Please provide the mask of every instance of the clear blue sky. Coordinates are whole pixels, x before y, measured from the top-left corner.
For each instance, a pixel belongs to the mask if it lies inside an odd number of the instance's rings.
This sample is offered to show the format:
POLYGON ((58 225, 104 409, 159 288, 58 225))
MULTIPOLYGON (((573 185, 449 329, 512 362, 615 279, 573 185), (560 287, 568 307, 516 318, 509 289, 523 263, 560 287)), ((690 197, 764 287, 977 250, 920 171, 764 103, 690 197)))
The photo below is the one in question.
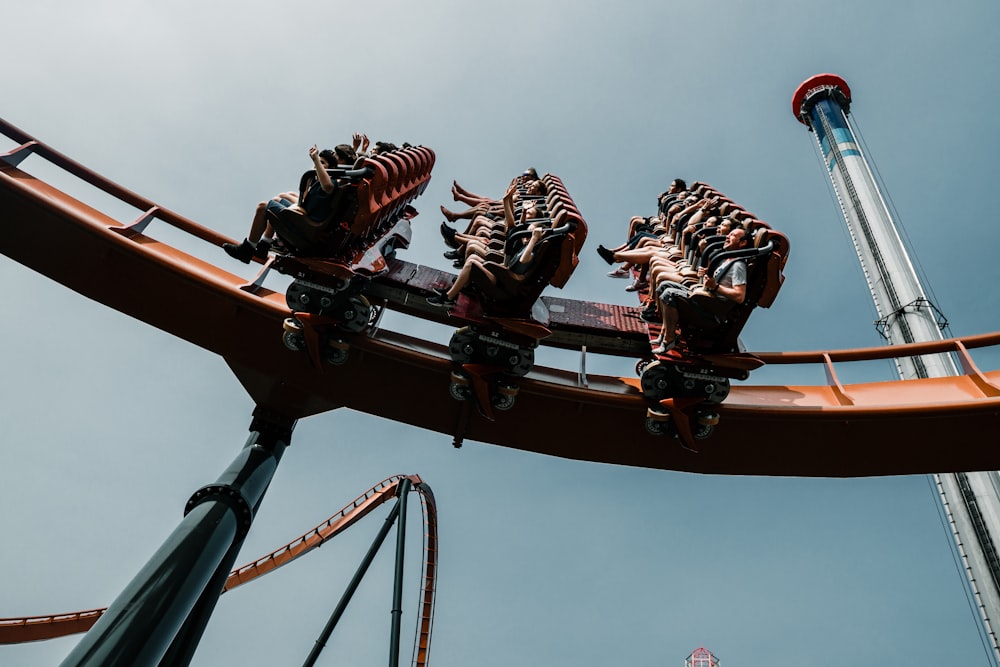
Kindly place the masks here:
MULTIPOLYGON (((453 178, 475 191, 497 195, 527 165, 561 176, 590 225, 590 241, 565 297, 632 303, 591 248, 620 239, 629 215, 652 213, 655 197, 675 176, 710 182, 791 238, 788 280, 774 308, 754 314, 743 339, 752 351, 835 349, 879 344, 867 289, 809 133, 791 117, 790 96, 801 81, 818 72, 838 72, 854 91, 853 113, 935 297, 957 336, 995 331, 998 323, 992 264, 1000 236, 994 217, 999 6, 994 2, 769 2, 521 2, 219 3, 39 2, 0 8, 6 35, 0 115, 110 178, 208 226, 241 238, 256 201, 294 185, 306 166, 306 147, 343 142, 354 132, 433 147, 439 158, 405 259, 446 269, 436 228, 453 178)), ((456 452, 448 438, 343 410, 300 422, 239 562, 248 561, 304 532, 372 484, 394 473, 420 473, 436 492, 441 510, 441 572, 432 665, 679 665, 694 648, 705 644, 729 667, 874 664, 912 667, 988 663, 926 477, 838 480, 713 477, 563 461, 470 442, 456 452)), ((242 446, 252 405, 221 359, 94 303, 0 257, 4 382, 0 413, 5 432, 0 480, 0 617, 73 611, 107 605, 177 524, 189 494, 215 479, 242 446)), ((293 567, 223 597, 193 664, 296 664, 304 658, 380 522, 371 519, 293 567)), ((391 576, 389 551, 380 558, 328 650, 326 664, 377 664, 386 659, 391 576)), ((0 649, 3 665, 57 664, 79 638, 0 649)), ((446 341, 448 332, 396 318, 386 324, 446 341)), ((764 369, 751 382, 795 382, 788 369, 764 369)), ((591 372, 626 373, 631 364, 590 359, 591 372)), ((412 628, 417 584, 413 567, 404 619, 412 628)), ((856 370, 858 378, 893 375, 887 364, 856 370)), ((554 354, 540 363, 575 365, 575 360, 554 354)), ((1000 357, 983 354, 983 367, 1000 367, 1000 357)), ((219 251, 217 262, 243 272, 219 251)))

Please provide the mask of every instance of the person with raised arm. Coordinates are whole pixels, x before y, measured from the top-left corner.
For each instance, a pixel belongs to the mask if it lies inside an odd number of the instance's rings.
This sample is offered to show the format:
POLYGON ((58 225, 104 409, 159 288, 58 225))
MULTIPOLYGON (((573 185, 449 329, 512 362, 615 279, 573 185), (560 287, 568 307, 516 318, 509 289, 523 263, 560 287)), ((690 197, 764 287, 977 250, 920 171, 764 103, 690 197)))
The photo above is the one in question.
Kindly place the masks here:
POLYGON ((301 214, 305 220, 319 225, 329 217, 336 185, 327 170, 340 164, 353 165, 357 158, 353 148, 345 143, 331 149, 319 150, 315 144, 308 149, 308 155, 314 167, 314 174, 302 181, 299 193, 285 192, 257 205, 248 235, 241 244, 223 243, 223 249, 228 255, 244 263, 249 263, 254 256, 262 259, 266 257, 271 245, 274 232, 266 217, 268 212, 276 213, 288 209, 301 214))

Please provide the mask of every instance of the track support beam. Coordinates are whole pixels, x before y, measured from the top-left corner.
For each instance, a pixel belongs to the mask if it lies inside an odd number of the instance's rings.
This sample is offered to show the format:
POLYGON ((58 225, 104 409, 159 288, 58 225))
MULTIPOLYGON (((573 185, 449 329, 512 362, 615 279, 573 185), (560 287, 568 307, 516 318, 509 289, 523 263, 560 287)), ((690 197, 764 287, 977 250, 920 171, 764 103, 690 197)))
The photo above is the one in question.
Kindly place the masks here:
POLYGON ((398 667, 399 661, 399 650, 402 609, 402 593, 404 569, 406 510, 407 499, 411 483, 409 479, 403 479, 400 484, 398 497, 399 515, 397 530, 397 539, 395 561, 393 600, 391 614, 390 651, 389 667, 398 667))
POLYGON ((223 587, 225 576, 231 568, 283 453, 290 440, 295 421, 268 414, 259 408, 254 413, 250 435, 243 449, 215 483, 198 490, 187 503, 184 519, 62 663, 62 667, 133 667, 167 665, 183 667, 189 663, 223 587))
MULTIPOLYGON (((305 661, 302 667, 313 667, 348 605, 396 520, 399 518, 399 531, 401 536, 405 522, 405 513, 406 499, 411 487, 411 480, 405 478, 400 480, 397 492, 398 500, 384 520, 383 524, 343 594, 336 607, 305 661)), ((397 572, 401 567, 401 548, 397 543, 397 572)), ((395 652, 396 662, 389 665, 398 664, 398 627, 394 643, 397 648, 395 652)), ((401 581, 397 574, 397 582, 401 581)), ((402 540, 400 535, 398 542, 402 540)))

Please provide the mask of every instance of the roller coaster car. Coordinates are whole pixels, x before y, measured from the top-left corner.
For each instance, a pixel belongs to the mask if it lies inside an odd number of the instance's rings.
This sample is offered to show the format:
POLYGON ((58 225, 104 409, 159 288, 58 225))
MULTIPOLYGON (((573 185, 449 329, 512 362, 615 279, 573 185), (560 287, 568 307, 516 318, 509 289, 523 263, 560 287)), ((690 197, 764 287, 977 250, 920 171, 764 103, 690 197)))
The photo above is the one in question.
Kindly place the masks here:
MULTIPOLYGON (((283 337, 286 346, 294 350, 307 350, 315 364, 321 359, 331 363, 346 362, 348 345, 342 336, 364 330, 371 320, 372 308, 364 293, 371 279, 388 272, 388 262, 399 248, 408 248, 412 237, 410 221, 418 212, 409 204, 426 189, 434 162, 434 152, 425 147, 410 147, 359 160, 354 169, 328 170, 337 185, 329 216, 321 222, 314 222, 294 209, 268 210, 267 218, 288 252, 274 257, 271 267, 294 278, 286 293, 286 303, 295 315, 285 322, 283 337)), ((305 172, 300 182, 300 192, 313 174, 305 172)))
MULTIPOLYGON (((754 247, 719 253, 712 257, 708 267, 709 275, 728 259, 742 259, 747 262, 747 291, 743 303, 724 302, 708 294, 695 294, 689 298, 692 306, 681 310, 676 349, 640 362, 637 366, 643 395, 651 404, 647 411, 646 428, 650 433, 676 435, 688 448, 694 449, 692 440, 709 437, 720 419, 714 407, 723 402, 730 392, 730 379, 744 380, 763 363, 759 358, 742 350, 739 335, 755 307, 771 307, 784 280, 782 271, 788 255, 789 245, 786 237, 762 225, 754 232, 754 247)), ((651 340, 659 334, 658 328, 650 326, 651 340)))
MULTIPOLYGON (((372 320, 372 308, 365 294, 372 277, 388 270, 386 253, 375 248, 368 249, 360 255, 364 258, 376 257, 378 270, 372 270, 372 263, 350 265, 334 260, 283 255, 275 257, 272 264, 275 270, 295 278, 286 290, 286 304, 304 328, 321 327, 329 336, 333 332, 357 333, 364 330, 372 320), (313 316, 304 319, 305 315, 313 316)), ((296 333, 285 328, 285 345, 293 350, 302 349, 302 342, 296 333)), ((386 239, 386 244, 393 244, 394 239, 386 239)), ((405 247, 401 244, 391 247, 405 247)))
MULTIPOLYGON (((369 276, 380 275, 387 270, 387 260, 393 257, 397 249, 408 247, 412 237, 409 221, 418 213, 409 203, 426 189, 433 163, 433 153, 428 149, 413 148, 400 150, 431 156, 420 163, 401 161, 397 164, 392 153, 359 161, 358 168, 327 170, 336 185, 327 217, 317 223, 294 208, 267 211, 267 218, 290 255, 302 258, 317 258, 340 264, 354 272, 369 276), (415 173, 406 172, 407 167, 420 170, 415 173)), ((306 172, 300 182, 300 193, 313 173, 306 172)), ((280 263, 275 268, 280 271, 284 269, 280 263)))
POLYGON ((578 220, 551 230, 537 243, 532 262, 523 274, 514 273, 504 264, 493 262, 473 265, 467 293, 461 294, 450 315, 467 323, 453 334, 449 346, 452 361, 459 367, 453 372, 450 390, 452 397, 462 401, 474 396, 482 414, 492 420, 492 409, 505 410, 513 407, 518 390, 516 379, 529 373, 534 363, 534 351, 540 340, 552 334, 547 327, 548 318, 538 297, 548 284, 563 287, 577 264, 577 240, 585 235, 585 226, 578 220))

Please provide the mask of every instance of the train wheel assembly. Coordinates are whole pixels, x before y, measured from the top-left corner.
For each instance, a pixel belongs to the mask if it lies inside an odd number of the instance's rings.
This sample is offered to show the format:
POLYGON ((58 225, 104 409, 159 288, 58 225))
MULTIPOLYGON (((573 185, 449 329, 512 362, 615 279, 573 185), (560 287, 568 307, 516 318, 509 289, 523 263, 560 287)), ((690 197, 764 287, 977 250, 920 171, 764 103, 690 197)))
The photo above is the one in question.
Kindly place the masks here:
POLYGON ((464 327, 454 332, 449 343, 449 351, 452 361, 457 364, 476 363, 499 367, 505 372, 515 377, 522 377, 530 371, 534 363, 534 348, 521 346, 491 335, 482 334, 471 327, 464 327))
POLYGON ((286 290, 286 304, 294 312, 302 312, 329 317, 338 321, 338 328, 347 332, 356 333, 362 331, 369 325, 372 315, 372 307, 366 298, 360 293, 348 293, 349 281, 340 280, 338 289, 295 280, 286 290))
POLYGON ((701 368, 695 365, 665 363, 661 361, 655 361, 645 366, 640 379, 643 394, 648 400, 657 401, 670 397, 703 398, 706 403, 715 404, 720 403, 728 396, 730 389, 730 382, 728 378, 714 374, 711 369, 701 368))

